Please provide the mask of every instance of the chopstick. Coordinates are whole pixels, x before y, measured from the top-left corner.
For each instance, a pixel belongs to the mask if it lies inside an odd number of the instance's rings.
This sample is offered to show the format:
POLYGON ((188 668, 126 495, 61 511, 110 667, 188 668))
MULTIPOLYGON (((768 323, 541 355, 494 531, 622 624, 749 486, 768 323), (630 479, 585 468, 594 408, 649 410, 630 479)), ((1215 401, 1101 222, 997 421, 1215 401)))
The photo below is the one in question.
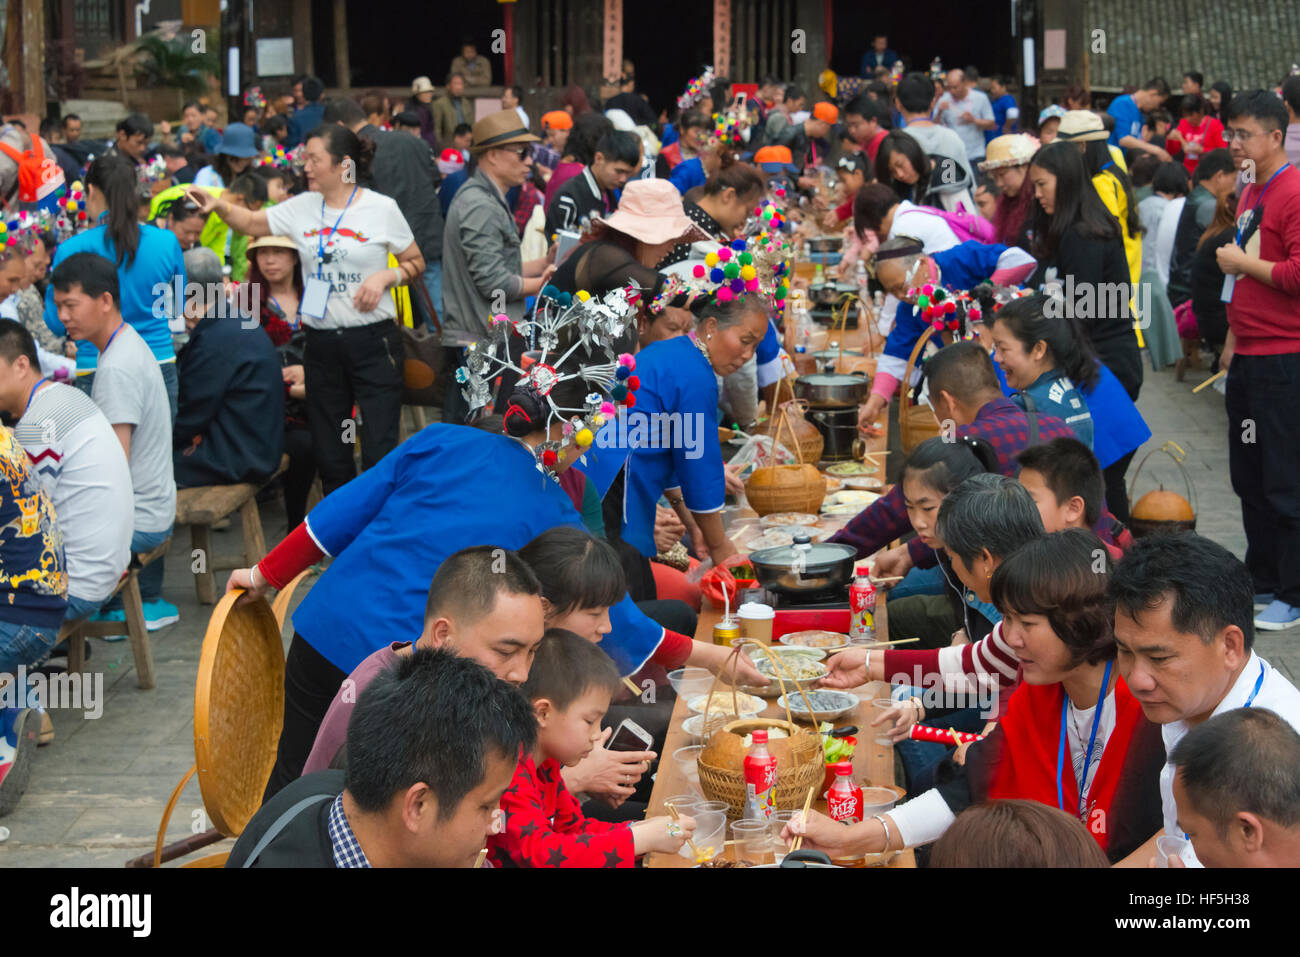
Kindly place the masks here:
POLYGON ((1228 371, 1224 368, 1192 389, 1192 394, 1198 393, 1226 375, 1228 371))
POLYGON ((892 576, 888 577, 871 577, 870 581, 876 584, 902 581, 905 576, 892 576))
POLYGON ((919 637, 900 639, 890 641, 878 642, 857 646, 872 649, 892 646, 919 641, 919 637))
POLYGON ((622 680, 626 687, 632 692, 635 697, 639 698, 642 693, 642 689, 633 682, 628 677, 624 677, 622 680))
POLYGON ((480 850, 474 866, 477 869, 481 868, 488 853, 487 847, 480 850))
MULTIPOLYGON (((809 813, 815 790, 815 786, 810 786, 806 800, 803 809, 803 819, 806 828, 807 814, 809 813)), ((792 844, 791 851, 797 851, 801 848, 803 835, 798 834, 792 844)))
MULTIPOLYGON (((679 822, 680 818, 675 805, 666 802, 665 806, 672 818, 674 822, 679 822)), ((685 843, 690 847, 693 857, 698 860, 700 856, 698 849, 691 838, 687 838, 685 843)))

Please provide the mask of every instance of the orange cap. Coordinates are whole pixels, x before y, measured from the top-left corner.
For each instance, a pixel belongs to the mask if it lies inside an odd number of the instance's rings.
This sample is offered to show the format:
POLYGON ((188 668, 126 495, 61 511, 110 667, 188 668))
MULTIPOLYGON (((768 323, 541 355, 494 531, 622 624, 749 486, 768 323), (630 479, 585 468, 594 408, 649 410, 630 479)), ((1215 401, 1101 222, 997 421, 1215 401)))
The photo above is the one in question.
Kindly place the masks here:
POLYGON ((561 110, 554 110, 546 113, 542 116, 541 123, 542 130, 551 129, 558 129, 562 130, 571 129, 573 125, 573 121, 571 116, 567 111, 561 110))
POLYGON ((822 101, 815 104, 812 111, 813 117, 829 124, 835 124, 838 120, 838 109, 834 104, 822 101))
POLYGON ((792 154, 788 146, 770 145, 761 148, 754 154, 753 163, 776 163, 793 164, 792 154))

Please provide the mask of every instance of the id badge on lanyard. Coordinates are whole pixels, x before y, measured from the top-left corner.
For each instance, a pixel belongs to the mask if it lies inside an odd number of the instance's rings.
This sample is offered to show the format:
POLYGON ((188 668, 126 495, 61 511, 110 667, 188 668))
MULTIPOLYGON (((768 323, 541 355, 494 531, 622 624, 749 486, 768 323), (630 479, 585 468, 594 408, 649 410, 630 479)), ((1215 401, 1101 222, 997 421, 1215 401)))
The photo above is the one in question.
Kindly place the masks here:
POLYGON ((325 319, 328 301, 331 290, 331 283, 319 276, 310 276, 305 279, 304 291, 299 311, 305 316, 320 321, 325 319))

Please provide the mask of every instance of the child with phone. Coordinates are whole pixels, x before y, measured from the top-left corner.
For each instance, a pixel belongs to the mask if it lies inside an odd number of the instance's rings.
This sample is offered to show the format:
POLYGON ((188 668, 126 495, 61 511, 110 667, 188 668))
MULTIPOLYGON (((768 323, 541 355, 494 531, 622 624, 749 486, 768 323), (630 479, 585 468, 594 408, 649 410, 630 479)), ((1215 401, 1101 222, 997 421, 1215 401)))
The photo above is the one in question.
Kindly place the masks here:
POLYGON ((592 643, 571 632, 551 628, 540 643, 522 692, 531 702, 539 726, 535 749, 521 758, 514 777, 501 802, 504 818, 504 831, 488 839, 489 859, 495 867, 632 867, 637 857, 654 850, 674 854, 694 832, 694 819, 683 815, 678 822, 664 815, 633 823, 609 824, 586 817, 562 780, 561 768, 574 765, 590 753, 602 737, 600 725, 620 678, 611 660, 592 643))

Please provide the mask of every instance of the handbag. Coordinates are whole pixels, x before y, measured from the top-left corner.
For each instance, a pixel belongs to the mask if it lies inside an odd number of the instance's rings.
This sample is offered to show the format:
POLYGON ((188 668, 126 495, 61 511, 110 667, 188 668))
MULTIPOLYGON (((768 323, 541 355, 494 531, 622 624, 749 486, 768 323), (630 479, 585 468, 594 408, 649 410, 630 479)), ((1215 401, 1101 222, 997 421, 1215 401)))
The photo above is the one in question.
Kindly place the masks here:
POLYGON ((403 379, 402 402, 407 405, 426 406, 442 406, 442 390, 438 385, 443 363, 442 328, 427 289, 422 280, 417 279, 411 286, 436 327, 433 331, 423 326, 416 328, 400 325, 403 350, 403 379))

